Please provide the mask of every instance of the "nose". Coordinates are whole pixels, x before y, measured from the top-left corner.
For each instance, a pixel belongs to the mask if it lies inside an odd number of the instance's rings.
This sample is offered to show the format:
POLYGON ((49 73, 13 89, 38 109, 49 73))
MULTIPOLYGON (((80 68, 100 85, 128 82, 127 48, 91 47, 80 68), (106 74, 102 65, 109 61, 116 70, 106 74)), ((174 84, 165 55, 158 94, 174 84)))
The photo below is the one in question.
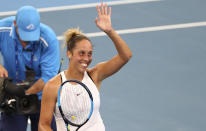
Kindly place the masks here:
POLYGON ((87 62, 90 62, 92 59, 92 55, 88 53, 89 54, 85 54, 83 57, 83 60, 87 62))
POLYGON ((89 61, 89 56, 87 55, 86 54, 83 58, 84 61, 89 61))

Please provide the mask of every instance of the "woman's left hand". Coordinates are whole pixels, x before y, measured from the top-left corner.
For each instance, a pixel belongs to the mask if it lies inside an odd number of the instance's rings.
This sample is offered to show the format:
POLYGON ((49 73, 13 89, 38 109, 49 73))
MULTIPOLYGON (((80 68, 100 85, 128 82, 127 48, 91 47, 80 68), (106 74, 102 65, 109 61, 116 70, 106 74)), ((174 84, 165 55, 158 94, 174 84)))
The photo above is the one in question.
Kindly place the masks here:
POLYGON ((95 20, 95 22, 98 28, 105 32, 105 33, 109 33, 112 29, 111 18, 111 7, 109 7, 109 13, 107 10, 107 4, 103 5, 103 3, 101 3, 101 10, 98 4, 97 7, 98 16, 95 20))

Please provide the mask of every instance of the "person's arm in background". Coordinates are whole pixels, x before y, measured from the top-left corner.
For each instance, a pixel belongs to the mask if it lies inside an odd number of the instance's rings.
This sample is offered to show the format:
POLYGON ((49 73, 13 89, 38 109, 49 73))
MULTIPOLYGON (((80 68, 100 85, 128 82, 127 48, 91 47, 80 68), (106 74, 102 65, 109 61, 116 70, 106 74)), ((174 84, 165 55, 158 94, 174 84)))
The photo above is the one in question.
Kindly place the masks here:
MULTIPOLYGON (((4 67, 1 62, 0 67, 0 77, 8 77, 8 72, 4 67)), ((2 40, 1 40, 3 36, 2 37, 2 33, 0 30, 0 50, 1 52, 1 48, 2 40)), ((0 20, 0 27, 4 27, 5 26, 4 23, 4 19, 2 20, 0 20)))
POLYGON ((25 91, 25 94, 29 94, 27 95, 31 94, 35 94, 41 91, 42 91, 42 90, 45 85, 45 83, 41 78, 35 82, 29 89, 25 91))
POLYGON ((8 72, 4 67, 4 66, 0 64, 0 77, 8 77, 8 72))
POLYGON ((47 48, 49 48, 43 52, 41 58, 40 62, 41 74, 41 78, 34 83, 27 91, 26 89, 26 94, 35 94, 41 91, 42 91, 43 87, 44 87, 46 82, 57 74, 59 69, 60 61, 59 47, 59 43, 57 39, 54 40, 53 39, 51 44, 50 42, 47 48))

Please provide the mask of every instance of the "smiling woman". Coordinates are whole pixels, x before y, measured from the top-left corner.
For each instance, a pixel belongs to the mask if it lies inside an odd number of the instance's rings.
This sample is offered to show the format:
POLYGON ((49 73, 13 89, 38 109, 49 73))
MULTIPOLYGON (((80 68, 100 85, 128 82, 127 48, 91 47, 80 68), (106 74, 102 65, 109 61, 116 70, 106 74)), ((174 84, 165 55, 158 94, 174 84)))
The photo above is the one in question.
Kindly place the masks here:
POLYGON ((79 66, 79 69, 84 69, 81 71, 84 71, 88 66, 91 63, 92 59, 92 52, 93 48, 90 39, 83 35, 79 30, 80 29, 69 29, 69 30, 65 32, 66 41, 67 49, 67 55, 70 61, 70 66, 79 66), (74 62, 71 62, 72 61, 74 62), (74 65, 71 65, 72 64, 74 65))
POLYGON ((90 131, 98 130, 99 131, 105 131, 105 127, 99 111, 100 105, 100 94, 99 94, 102 81, 113 74, 120 70, 122 66, 126 64, 131 58, 132 54, 129 48, 122 38, 118 35, 112 27, 111 22, 111 7, 107 8, 107 4, 103 5, 103 2, 100 8, 97 4, 97 10, 98 16, 95 20, 96 26, 104 32, 109 36, 113 42, 117 50, 118 54, 116 55, 108 61, 102 62, 97 64, 93 67, 89 69, 88 67, 92 61, 92 55, 93 47, 90 39, 80 32, 78 28, 76 29, 70 29, 65 32, 65 40, 67 47, 67 56, 69 60, 69 64, 67 70, 63 71, 58 75, 49 81, 46 85, 43 92, 41 114, 39 125, 39 131, 47 131, 51 130, 50 125, 51 119, 54 111, 56 121, 57 125, 57 130, 62 131, 67 129, 73 131, 73 130, 90 131), (74 88, 68 88, 73 84, 69 84, 64 90, 64 83, 69 81, 83 83, 84 86, 87 92, 91 92, 89 96, 93 97, 84 97, 80 100, 83 95, 82 91, 78 90, 83 89, 76 86, 71 86, 74 88), (60 108, 60 104, 62 108, 63 107, 70 104, 71 106, 66 107, 66 110, 60 108), (82 114, 82 111, 89 118, 85 119, 84 114, 83 116, 78 114, 82 114), (75 124, 77 119, 77 123, 80 121, 81 124, 75 124), (79 91, 82 95, 78 96, 79 91), (91 104, 90 104, 89 99, 91 99, 91 104), (74 91, 77 94, 73 94, 74 91), (65 128, 65 124, 68 125, 65 128), (62 114, 67 114, 65 116, 62 114))

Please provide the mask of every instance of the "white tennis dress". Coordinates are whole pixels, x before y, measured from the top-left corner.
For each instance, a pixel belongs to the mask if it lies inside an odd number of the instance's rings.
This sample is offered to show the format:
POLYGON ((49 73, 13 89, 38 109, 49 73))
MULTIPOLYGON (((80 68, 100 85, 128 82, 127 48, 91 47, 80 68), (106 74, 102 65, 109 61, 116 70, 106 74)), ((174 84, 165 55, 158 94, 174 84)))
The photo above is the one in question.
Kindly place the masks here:
MULTIPOLYGON (((93 98, 93 102, 94 106, 93 113, 91 117, 87 123, 81 127, 78 131, 105 131, 105 127, 99 111, 100 105, 100 98, 99 91, 98 91, 96 86, 88 75, 86 71, 85 70, 84 76, 82 82, 83 83, 88 87, 92 94, 93 98)), ((57 130, 58 131, 67 131, 64 121, 62 118, 58 108, 58 106, 56 102, 56 106, 54 114, 56 120, 57 130)), ((65 80, 66 82, 66 78, 63 70, 60 74, 61 74, 62 80, 62 84, 65 80)), ((75 131, 77 127, 71 126, 70 124, 70 131, 75 131)), ((67 93, 63 94, 61 95, 66 95, 67 93)), ((63 93, 63 88, 62 91, 63 93)))

